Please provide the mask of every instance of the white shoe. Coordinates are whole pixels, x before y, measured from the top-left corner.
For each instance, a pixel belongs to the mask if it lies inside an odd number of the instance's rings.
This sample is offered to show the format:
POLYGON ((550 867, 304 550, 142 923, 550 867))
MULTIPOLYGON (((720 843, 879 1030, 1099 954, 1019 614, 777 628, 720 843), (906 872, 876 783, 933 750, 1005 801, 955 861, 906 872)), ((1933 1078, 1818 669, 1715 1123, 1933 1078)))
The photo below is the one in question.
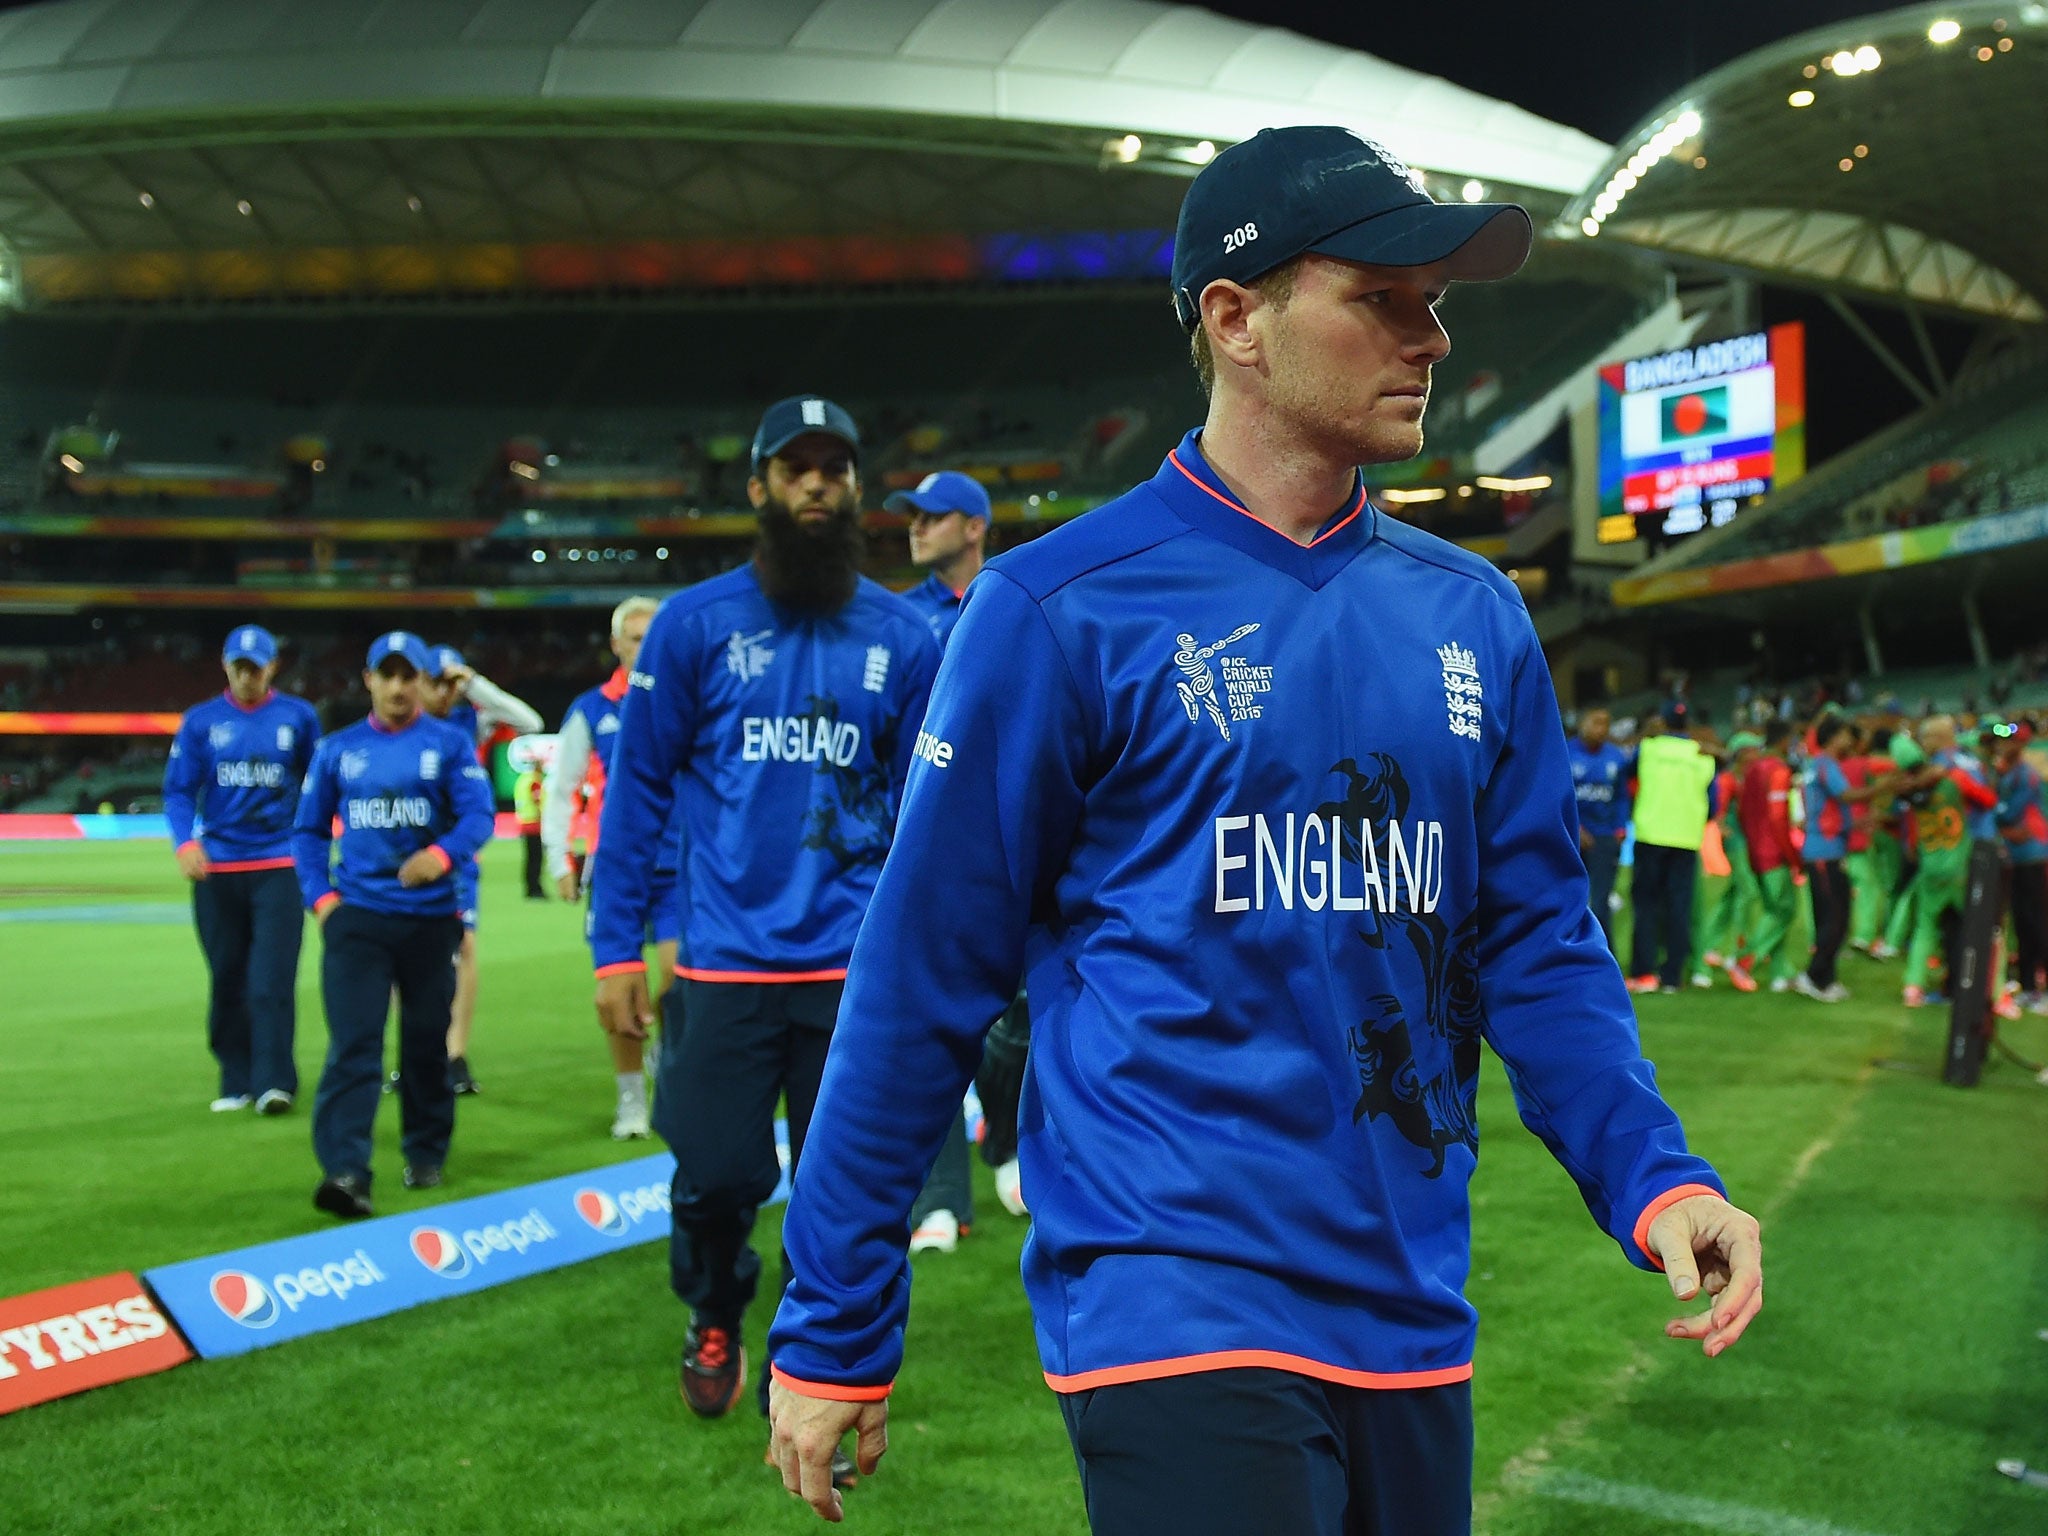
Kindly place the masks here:
POLYGON ((1702 970, 1694 972, 1691 978, 1691 986, 1700 989, 1710 989, 1713 985, 1712 975, 1706 971, 1702 970))
POLYGON ((1018 1160, 1014 1158, 994 1169, 995 1191, 1004 1208, 1014 1216, 1021 1217, 1028 1215, 1028 1209, 1021 1188, 1021 1174, 1018 1160))
POLYGON ((1802 996, 1815 1000, 1826 1000, 1823 990, 1803 971, 1792 978, 1791 987, 1802 996))
POLYGON ((249 1107, 253 1101, 250 1095, 226 1095, 211 1101, 209 1108, 213 1113, 231 1113, 249 1107))
POLYGON ((1839 1003, 1849 1000, 1852 995, 1849 991, 1840 981, 1831 984, 1821 992, 1819 1000, 1830 1003, 1839 1003))
POLYGON ((255 1100, 254 1108, 257 1114, 263 1116, 274 1116, 284 1114, 290 1110, 294 1102, 293 1095, 282 1090, 272 1089, 266 1091, 255 1100))
POLYGON ((909 1252, 913 1254, 925 1251, 952 1253, 957 1247, 960 1230, 958 1220, 951 1211, 942 1209, 931 1212, 910 1236, 909 1252))
POLYGON ((1783 993, 1791 989, 1792 983, 1789 978, 1777 977, 1770 981, 1768 989, 1771 993, 1783 993))
POLYGON ((613 1140, 648 1139, 651 1131, 649 1108, 645 1097, 634 1099, 622 1096, 618 1102, 611 1133, 613 1140))

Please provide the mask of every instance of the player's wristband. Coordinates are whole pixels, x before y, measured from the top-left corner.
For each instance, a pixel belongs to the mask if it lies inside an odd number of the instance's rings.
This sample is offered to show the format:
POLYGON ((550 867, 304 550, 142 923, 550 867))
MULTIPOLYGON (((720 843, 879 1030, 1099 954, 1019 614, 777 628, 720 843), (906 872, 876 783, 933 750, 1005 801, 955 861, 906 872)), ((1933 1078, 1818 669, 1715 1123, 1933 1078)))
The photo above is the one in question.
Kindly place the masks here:
POLYGON ((646 966, 644 960, 632 960, 597 967, 594 974, 597 979, 603 979, 612 975, 645 972, 646 966))

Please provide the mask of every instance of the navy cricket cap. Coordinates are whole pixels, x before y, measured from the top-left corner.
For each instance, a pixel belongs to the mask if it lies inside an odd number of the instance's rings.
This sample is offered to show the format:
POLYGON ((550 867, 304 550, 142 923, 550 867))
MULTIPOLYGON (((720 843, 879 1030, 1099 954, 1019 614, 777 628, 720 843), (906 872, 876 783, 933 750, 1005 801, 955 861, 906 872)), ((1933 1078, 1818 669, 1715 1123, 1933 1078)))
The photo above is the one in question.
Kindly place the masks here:
POLYGON ((989 519, 992 512, 990 499, 984 487, 971 476, 959 471, 938 471, 925 476, 913 491, 896 492, 885 499, 884 506, 887 511, 905 514, 920 512, 936 516, 958 511, 970 518, 989 519))
POLYGON ((761 420, 751 446, 751 464, 757 474, 764 463, 795 439, 809 433, 822 433, 841 439, 858 456, 860 445, 858 429, 850 414, 834 402, 815 396, 794 396, 776 402, 767 409, 761 420))
POLYGON ((278 652, 278 643, 275 636, 261 626, 243 625, 232 631, 224 643, 222 658, 224 663, 245 659, 253 662, 259 666, 266 666, 276 659, 278 652))
POLYGON ((417 635, 401 630, 386 633, 373 642, 369 649, 365 665, 368 670, 377 670, 386 659, 395 656, 401 657, 423 675, 430 671, 431 660, 427 644, 417 635))
POLYGON ((1435 203, 1418 177, 1376 143, 1348 129, 1331 126, 1268 128, 1220 153, 1195 179, 1184 198, 1176 232, 1171 278, 1176 316, 1189 333, 1199 325, 1201 293, 1218 278, 1246 284, 1305 252, 1394 268, 1447 262, 1454 281, 1483 281, 1509 277, 1524 264, 1533 243, 1533 225, 1526 209, 1507 203, 1435 203))
POLYGON ((455 647, 443 645, 431 648, 431 669, 434 676, 445 677, 450 671, 467 665, 461 653, 455 647))

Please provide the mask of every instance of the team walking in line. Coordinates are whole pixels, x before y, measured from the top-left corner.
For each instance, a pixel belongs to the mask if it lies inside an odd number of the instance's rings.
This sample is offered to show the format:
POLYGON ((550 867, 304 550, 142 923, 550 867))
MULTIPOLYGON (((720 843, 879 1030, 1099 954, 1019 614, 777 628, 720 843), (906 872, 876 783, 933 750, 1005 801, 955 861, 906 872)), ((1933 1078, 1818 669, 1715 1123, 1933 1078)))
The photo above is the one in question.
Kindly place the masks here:
MULTIPOLYGON (((893 498, 928 580, 901 597, 863 576, 861 433, 848 411, 816 394, 771 404, 751 445, 756 547, 741 568, 611 616, 616 671, 570 706, 537 801, 539 860, 561 898, 585 898, 597 1010, 616 1078, 615 1137, 659 1133, 674 1155, 670 1282, 683 1307, 679 1391, 697 1415, 727 1414, 754 1388, 782 1484, 826 1518, 881 1457, 909 1302, 909 1252, 952 1248, 974 1222, 963 1101, 978 1080, 1001 1201, 1032 1214, 1023 1279, 1096 1532, 1465 1532, 1471 1519, 1473 1306, 1464 1298, 1481 1040, 1509 1063, 1522 1116, 1556 1154, 1627 1261, 1704 1304, 1664 1330, 1718 1356, 1761 1308, 1761 1238, 1657 1092, 1603 928, 1634 786, 1636 884, 1658 975, 1684 966, 1692 876, 1719 759, 1682 729, 1626 758, 1589 726, 1568 750, 1541 650, 1519 594, 1491 565, 1376 510, 1357 467, 1417 453, 1432 369, 1450 349, 1436 307, 1448 286, 1510 276, 1529 253, 1531 221, 1513 204, 1437 204, 1386 150, 1341 128, 1270 129, 1217 155, 1190 186, 1174 248, 1173 301, 1210 409, 1144 484, 990 564, 988 495, 968 476, 940 473, 893 498), (792 1183, 766 1368, 750 1373, 741 1327, 764 1268, 751 1229, 781 1177, 780 1106, 792 1183)), ((228 696, 191 712, 172 763, 179 847, 210 967, 221 1108, 291 1106, 291 964, 300 929, 280 877, 320 922, 329 1047, 312 1113, 322 1210, 368 1216, 385 1023, 395 994, 405 1183, 434 1187, 448 1159, 475 995, 476 856, 492 832, 492 798, 475 750, 490 719, 531 732, 540 720, 448 651, 394 631, 367 654, 368 717, 322 740, 305 704, 270 692, 276 642, 248 626, 228 639, 228 696)))
POLYGON ((1591 903, 1610 939, 1617 868, 1633 848, 1631 991, 1671 993, 1725 982, 1741 992, 1792 992, 1828 1004, 1848 999, 1837 965, 1845 945, 1877 961, 1904 960, 1900 997, 1908 1008, 1946 1001, 1974 849, 1996 848, 2012 936, 2010 977, 2001 958, 1991 1007, 2001 1016, 2048 1011, 2048 810, 2041 773, 2027 758, 2033 726, 1991 718, 1972 721, 1967 751, 1954 716, 1931 713, 1909 731, 1890 707, 1860 719, 1825 711, 1802 730, 1782 717, 1721 740, 1688 709, 1673 707, 1642 722, 1640 742, 1632 753, 1613 744, 1608 710, 1595 706, 1582 712, 1570 752, 1591 903))

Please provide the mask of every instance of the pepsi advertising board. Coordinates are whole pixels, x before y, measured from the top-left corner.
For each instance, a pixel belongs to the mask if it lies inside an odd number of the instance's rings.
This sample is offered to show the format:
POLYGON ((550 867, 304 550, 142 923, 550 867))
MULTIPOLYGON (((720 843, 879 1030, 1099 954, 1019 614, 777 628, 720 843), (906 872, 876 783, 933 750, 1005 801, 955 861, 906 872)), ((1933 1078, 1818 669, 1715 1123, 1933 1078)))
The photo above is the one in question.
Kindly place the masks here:
POLYGON ((511 1281, 668 1236, 673 1156, 662 1153, 580 1174, 324 1230, 151 1270, 143 1277, 201 1358, 235 1355, 511 1281))
POLYGON ((1803 325, 1794 322, 1598 368, 1600 542, 1617 543, 1642 538, 1661 544, 1733 521, 1744 507, 1803 474, 1805 467, 1805 382, 1803 325))

